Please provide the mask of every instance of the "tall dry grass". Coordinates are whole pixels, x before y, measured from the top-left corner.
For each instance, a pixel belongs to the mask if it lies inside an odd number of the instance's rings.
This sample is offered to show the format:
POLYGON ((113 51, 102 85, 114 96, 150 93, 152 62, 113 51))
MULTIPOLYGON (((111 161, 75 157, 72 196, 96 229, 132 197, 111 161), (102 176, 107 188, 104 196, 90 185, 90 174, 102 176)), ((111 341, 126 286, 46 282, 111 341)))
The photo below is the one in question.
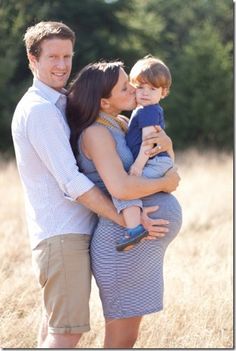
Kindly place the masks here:
MULTIPOLYGON (((191 150, 177 155, 177 162, 182 179, 181 185, 176 193, 183 207, 184 220, 181 232, 168 249, 165 261, 165 291, 164 310, 159 313, 146 316, 141 324, 141 332, 135 347, 140 348, 185 348, 233 348, 233 293, 232 289, 233 251, 233 168, 232 155, 221 153, 207 152, 201 153, 191 150)), ((1 264, 0 275, 0 346, 4 348, 35 348, 37 331, 40 318, 40 293, 31 268, 31 256, 26 227, 22 192, 14 161, 7 163, 3 161, 0 165, 0 260, 1 264)), ((93 288, 91 302, 91 331, 83 335, 79 348, 102 348, 104 331, 102 311, 97 289, 93 281, 93 288)))

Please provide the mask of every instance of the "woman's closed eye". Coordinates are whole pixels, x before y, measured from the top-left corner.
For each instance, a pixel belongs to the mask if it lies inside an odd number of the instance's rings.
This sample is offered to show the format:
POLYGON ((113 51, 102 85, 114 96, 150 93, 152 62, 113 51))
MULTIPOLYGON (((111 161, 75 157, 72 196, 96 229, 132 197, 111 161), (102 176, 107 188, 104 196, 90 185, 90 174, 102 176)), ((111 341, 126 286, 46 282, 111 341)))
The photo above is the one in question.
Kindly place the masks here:
POLYGON ((122 91, 127 91, 128 87, 128 84, 124 84, 122 88, 122 91))

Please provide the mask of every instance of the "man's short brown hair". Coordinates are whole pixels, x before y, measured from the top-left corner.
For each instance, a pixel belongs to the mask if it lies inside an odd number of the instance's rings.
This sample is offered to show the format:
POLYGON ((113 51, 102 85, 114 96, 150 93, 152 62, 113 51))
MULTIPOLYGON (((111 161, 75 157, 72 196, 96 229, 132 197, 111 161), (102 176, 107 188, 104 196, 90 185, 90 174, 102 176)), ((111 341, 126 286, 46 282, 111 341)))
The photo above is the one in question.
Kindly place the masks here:
POLYGON ((42 21, 33 26, 29 27, 26 32, 24 36, 24 40, 26 48, 27 54, 31 54, 38 59, 40 57, 41 49, 41 44, 43 40, 56 38, 63 39, 68 39, 72 41, 73 47, 75 42, 75 34, 68 26, 61 22, 47 21, 42 21))

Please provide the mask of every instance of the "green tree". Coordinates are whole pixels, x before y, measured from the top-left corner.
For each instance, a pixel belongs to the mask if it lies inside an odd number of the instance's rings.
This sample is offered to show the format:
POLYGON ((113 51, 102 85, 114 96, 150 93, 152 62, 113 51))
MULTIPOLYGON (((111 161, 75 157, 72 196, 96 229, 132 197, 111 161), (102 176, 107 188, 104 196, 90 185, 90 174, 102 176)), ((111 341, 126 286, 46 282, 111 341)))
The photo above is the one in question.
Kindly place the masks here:
POLYGON ((174 72, 174 82, 171 94, 166 103, 169 122, 168 129, 171 135, 176 136, 176 146, 185 146, 193 144, 200 146, 212 146, 230 148, 233 144, 233 87, 232 62, 230 53, 232 50, 232 43, 224 45, 220 40, 218 32, 214 31, 211 24, 206 22, 202 27, 192 28, 189 34, 190 38, 189 43, 184 46, 182 51, 178 58, 174 72))
POLYGON ((0 151, 12 145, 10 129, 11 118, 17 102, 30 84, 32 76, 28 68, 23 41, 23 35, 27 27, 41 20, 53 20, 66 22, 76 33, 77 39, 75 49, 74 66, 72 75, 89 62, 101 59, 122 59, 125 63, 128 71, 136 60, 150 53, 165 60, 172 72, 173 78, 173 85, 170 96, 162 102, 166 112, 167 126, 167 132, 171 134, 177 146, 185 146, 189 143, 219 146, 232 145, 233 89, 232 85, 233 67, 233 0, 142 0, 86 0, 82 1, 72 0, 65 2, 61 0, 43 0, 39 2, 34 0, 0 0, 0 82, 0 151), (201 131, 197 122, 198 118, 201 122, 201 131))
POLYGON ((190 145, 223 147, 232 148, 233 142, 233 7, 232 0, 199 0, 195 1, 187 0, 183 1, 179 0, 151 0, 142 2, 135 0, 136 11, 139 15, 135 18, 131 17, 131 23, 135 30, 144 28, 144 35, 139 37, 140 52, 143 56, 148 52, 163 59, 171 69, 173 80, 170 96, 162 102, 165 111, 167 122, 167 132, 174 138, 176 147, 185 147, 190 145))

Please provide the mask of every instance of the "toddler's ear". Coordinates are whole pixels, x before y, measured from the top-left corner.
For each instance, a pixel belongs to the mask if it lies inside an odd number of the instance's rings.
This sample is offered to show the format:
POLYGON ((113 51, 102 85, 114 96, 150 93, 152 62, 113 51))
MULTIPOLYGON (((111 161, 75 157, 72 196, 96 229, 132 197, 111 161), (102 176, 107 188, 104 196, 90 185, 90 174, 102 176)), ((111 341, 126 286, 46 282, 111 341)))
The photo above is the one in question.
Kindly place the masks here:
POLYGON ((167 88, 163 88, 162 91, 162 96, 161 97, 162 99, 166 97, 169 93, 169 89, 167 88))

